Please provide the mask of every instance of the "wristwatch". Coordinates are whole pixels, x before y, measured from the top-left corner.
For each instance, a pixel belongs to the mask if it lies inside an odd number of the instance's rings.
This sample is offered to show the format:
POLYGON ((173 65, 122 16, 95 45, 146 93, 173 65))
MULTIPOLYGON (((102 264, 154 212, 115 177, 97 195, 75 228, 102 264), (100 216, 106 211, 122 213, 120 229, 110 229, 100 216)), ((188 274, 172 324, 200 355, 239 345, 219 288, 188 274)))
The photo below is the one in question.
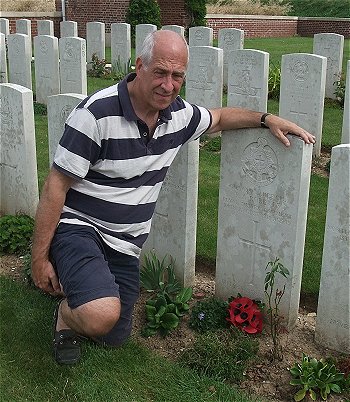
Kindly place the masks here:
POLYGON ((266 128, 270 128, 266 125, 265 120, 268 115, 271 115, 271 113, 264 113, 261 117, 260 122, 261 120, 261 127, 266 128))

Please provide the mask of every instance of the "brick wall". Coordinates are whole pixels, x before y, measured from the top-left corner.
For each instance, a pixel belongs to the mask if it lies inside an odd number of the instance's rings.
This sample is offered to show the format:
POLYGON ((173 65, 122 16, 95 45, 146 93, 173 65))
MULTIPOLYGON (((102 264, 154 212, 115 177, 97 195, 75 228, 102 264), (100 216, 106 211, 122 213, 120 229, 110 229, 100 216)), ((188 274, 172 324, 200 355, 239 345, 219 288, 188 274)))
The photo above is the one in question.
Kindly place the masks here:
POLYGON ((186 12, 184 0, 157 0, 161 10, 161 25, 176 25, 187 26, 188 22, 188 17, 186 12))
POLYGON ((350 38, 350 19, 344 19, 346 18, 338 19, 332 19, 332 20, 324 18, 301 18, 301 16, 298 20, 298 29, 297 33, 301 36, 312 36, 316 33, 336 33, 342 35, 346 38, 350 38))
POLYGON ((19 19, 29 19, 31 22, 31 32, 33 37, 37 35, 37 20, 49 20, 53 21, 54 25, 54 36, 59 37, 60 28, 59 24, 62 19, 60 12, 25 12, 27 13, 19 12, 1 12, 0 15, 1 18, 5 18, 9 20, 10 33, 16 33, 16 21, 19 19))

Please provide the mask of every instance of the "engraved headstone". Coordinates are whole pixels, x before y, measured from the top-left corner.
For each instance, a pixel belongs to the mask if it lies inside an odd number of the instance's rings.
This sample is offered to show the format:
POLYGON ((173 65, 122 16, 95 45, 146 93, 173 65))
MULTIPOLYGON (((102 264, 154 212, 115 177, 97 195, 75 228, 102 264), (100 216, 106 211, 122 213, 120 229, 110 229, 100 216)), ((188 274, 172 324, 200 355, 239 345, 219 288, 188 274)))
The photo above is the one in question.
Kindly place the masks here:
POLYGON ((279 115, 297 124, 316 136, 316 142, 313 148, 314 155, 319 156, 321 151, 324 102, 326 69, 326 58, 322 56, 302 53, 282 55, 280 94, 279 115))
POLYGON ((342 144, 332 148, 327 210, 321 275, 315 333, 315 340, 320 344, 343 353, 350 354, 350 235, 350 204, 349 200, 350 166, 350 144, 342 144))
POLYGON ((264 281, 266 273, 265 269, 268 263, 278 257, 291 274, 286 278, 276 278, 276 288, 281 289, 286 285, 285 292, 279 307, 286 326, 290 329, 295 325, 298 313, 303 259, 312 154, 312 146, 306 144, 299 137, 289 136, 291 145, 288 149, 267 130, 258 128, 223 132, 222 136, 220 178, 216 278, 216 296, 225 299, 240 294, 258 300, 264 300, 264 281))
POLYGON ((200 26, 198 27, 190 27, 189 30, 189 46, 213 46, 213 29, 208 27, 200 26))
POLYGON ((326 83, 325 96, 329 98, 336 99, 335 93, 336 87, 335 82, 339 80, 342 68, 343 53, 344 43, 344 36, 339 34, 331 33, 321 33, 314 35, 313 48, 313 53, 317 55, 323 56, 327 58, 326 83))
POLYGON ((54 36, 54 25, 53 21, 49 20, 37 20, 37 35, 47 35, 54 36))
POLYGON ((99 60, 105 59, 105 23, 99 22, 88 22, 86 25, 86 31, 87 57, 86 55, 87 61, 87 70, 91 69, 91 64, 92 58, 95 53, 99 60))
POLYGON ((29 37, 31 41, 31 20, 27 19, 19 19, 17 20, 16 21, 16 33, 25 34, 29 36, 29 37))
POLYGON ((177 33, 182 36, 184 36, 185 32, 184 27, 179 25, 165 25, 160 29, 165 30, 170 30, 177 33))
POLYGON ((267 112, 268 85, 269 65, 269 54, 263 51, 246 49, 241 49, 229 52, 228 61, 228 72, 227 95, 227 106, 246 108, 251 110, 267 112))
POLYGON ((39 103, 47 104, 47 97, 53 95, 60 93, 59 82, 59 68, 58 45, 58 38, 46 35, 41 35, 34 38, 35 71, 36 97, 36 101, 39 103))
POLYGON ((4 34, 6 39, 9 34, 10 34, 10 30, 9 19, 5 18, 0 18, 0 32, 4 34))
POLYGON ((23 86, 27 88, 32 89, 31 64, 32 52, 30 38, 24 34, 11 34, 7 36, 8 48, 8 70, 9 82, 23 86))
POLYGON ((69 37, 59 38, 59 47, 60 67, 59 71, 60 75, 60 93, 74 93, 86 95, 87 93, 87 83, 86 60, 86 42, 84 38, 69 37))
POLYGON ((349 144, 350 142, 350 60, 348 60, 347 65, 346 83, 345 88, 344 105, 343 116, 342 135, 341 139, 341 143, 345 144, 349 144))
POLYGON ((4 83, 0 85, 1 100, 0 107, 1 138, 0 143, 0 185, 1 189, 0 194, 0 211, 4 214, 9 214, 13 215, 18 213, 25 214, 34 217, 39 197, 37 175, 35 133, 33 103, 33 94, 31 90, 16 84, 4 83))
POLYGON ((5 34, 1 33, 0 34, 0 83, 4 83, 8 81, 7 65, 6 50, 6 39, 5 34))
POLYGON ((85 97, 84 95, 71 93, 62 94, 54 95, 48 97, 47 113, 48 117, 48 128, 49 150, 49 162, 51 167, 53 161, 56 150, 63 133, 66 120, 71 112, 85 97))
POLYGON ((142 46, 144 40, 148 34, 153 32, 157 30, 157 26, 153 24, 137 24, 135 30, 135 55, 136 59, 139 56, 142 46))
POLYGON ((67 21, 61 21, 60 24, 60 37, 78 37, 78 25, 76 21, 69 21, 65 20, 67 21))
POLYGON ((119 71, 127 73, 131 64, 131 28, 130 24, 126 23, 111 23, 111 59, 112 69, 117 72, 119 71))
POLYGON ((227 85, 228 71, 228 60, 229 54, 232 50, 243 49, 244 41, 244 31, 239 29, 231 28, 223 28, 218 31, 218 47, 223 49, 223 79, 224 85, 227 85))

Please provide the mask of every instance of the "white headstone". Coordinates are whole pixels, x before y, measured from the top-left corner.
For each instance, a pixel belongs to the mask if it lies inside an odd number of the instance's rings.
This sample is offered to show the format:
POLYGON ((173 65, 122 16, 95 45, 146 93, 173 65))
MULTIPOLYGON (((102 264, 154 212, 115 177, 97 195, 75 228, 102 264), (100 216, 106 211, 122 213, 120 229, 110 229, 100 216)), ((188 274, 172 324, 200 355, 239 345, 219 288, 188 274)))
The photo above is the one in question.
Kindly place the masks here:
POLYGON ((91 64, 89 64, 92 60, 94 54, 101 60, 105 59, 105 23, 99 22, 88 22, 86 25, 86 30, 87 58, 87 65, 88 69, 91 69, 91 64))
POLYGON ((279 113, 280 116, 294 122, 316 136, 316 142, 313 148, 313 154, 319 157, 321 150, 325 86, 326 68, 326 57, 309 54, 301 53, 282 55, 280 94, 279 113))
POLYGON ((350 204, 349 200, 350 182, 350 144, 343 144, 333 147, 332 151, 329 184, 327 211, 320 286, 315 333, 315 340, 322 345, 346 354, 350 354, 350 204))
POLYGON ((182 36, 185 34, 184 27, 179 25, 165 25, 160 29, 165 30, 170 30, 177 33, 182 36))
POLYGON ((49 20, 37 20, 37 35, 47 35, 54 36, 54 25, 53 21, 49 20))
POLYGON ((33 103, 33 94, 30 89, 14 84, 5 83, 0 85, 0 95, 1 99, 0 108, 1 124, 0 161, 0 179, 1 193, 0 211, 4 214, 15 214, 19 213, 28 215, 34 217, 39 197, 37 175, 35 133, 33 103))
POLYGON ((16 33, 24 34, 28 35, 31 40, 31 20, 27 19, 19 19, 17 20, 16 21, 16 33))
POLYGON ((268 85, 269 65, 269 54, 263 51, 246 49, 241 49, 229 52, 228 61, 228 72, 227 95, 227 106, 246 108, 251 110, 267 112, 268 85))
POLYGON ((47 104, 47 100, 48 96, 55 95, 60 93, 59 82, 59 68, 58 45, 58 38, 46 35, 41 35, 34 38, 35 71, 36 96, 36 100, 38 103, 47 104))
POLYGON ((207 46, 196 46, 194 47, 190 47, 189 54, 189 63, 186 76, 186 100, 208 108, 222 107, 223 75, 223 50, 218 48, 207 46))
POLYGON ((71 93, 62 94, 54 95, 48 97, 47 111, 48 121, 48 128, 49 150, 49 162, 51 167, 53 161, 55 152, 60 139, 61 139, 64 129, 65 123, 68 117, 71 112, 85 97, 84 95, 71 93))
POLYGON ((111 58, 112 70, 116 71, 120 70, 127 73, 131 64, 131 28, 130 24, 124 23, 111 23, 111 58))
POLYGON ((5 18, 0 18, 0 32, 4 34, 6 39, 9 34, 10 34, 9 19, 5 18))
POLYGON ((23 86, 27 88, 32 89, 31 62, 32 55, 32 51, 30 39, 28 35, 22 34, 11 34, 7 36, 8 48, 8 70, 9 82, 23 86))
POLYGON ((139 56, 142 46, 144 40, 147 35, 157 30, 157 26, 153 24, 137 24, 135 28, 135 55, 136 59, 139 56))
POLYGON ((324 56, 327 58, 326 88, 325 92, 325 96, 329 98, 336 99, 335 93, 334 93, 336 89, 335 82, 339 80, 341 74, 342 68, 343 53, 344 43, 344 36, 339 34, 331 33, 321 33, 314 35, 313 49, 313 53, 317 55, 324 56))
POLYGON ((67 21, 61 21, 60 24, 60 37, 78 37, 78 25, 76 21, 69 21, 65 20, 67 21))
POLYGON ((1 33, 0 34, 0 83, 3 83, 8 82, 7 66, 6 47, 6 39, 5 34, 1 33))
POLYGON ((350 142, 350 60, 348 60, 347 65, 346 84, 345 91, 344 104, 343 119, 342 132, 341 143, 345 144, 349 144, 350 142))
POLYGON ((291 145, 288 149, 265 128, 228 131, 222 133, 217 252, 216 275, 216 296, 227 300, 231 296, 236 297, 238 293, 250 298, 264 301, 264 281, 266 273, 265 269, 268 263, 278 257, 291 274, 286 278, 276 276, 275 289, 282 290, 286 284, 285 293, 279 306, 285 325, 290 329, 294 326, 297 319, 300 293, 304 248, 312 152, 312 145, 307 145, 298 137, 290 136, 291 145))
POLYGON ((189 30, 189 46, 213 46, 213 29, 208 27, 200 26, 196 27, 190 27, 189 30))
POLYGON ((218 47, 223 49, 223 79, 224 85, 227 85, 228 69, 228 60, 229 54, 232 50, 243 49, 244 41, 244 31, 240 29, 230 28, 223 28, 218 31, 218 47))
POLYGON ((60 76, 60 93, 74 93, 86 95, 87 93, 87 83, 86 60, 86 42, 84 38, 70 37, 59 38, 60 76))

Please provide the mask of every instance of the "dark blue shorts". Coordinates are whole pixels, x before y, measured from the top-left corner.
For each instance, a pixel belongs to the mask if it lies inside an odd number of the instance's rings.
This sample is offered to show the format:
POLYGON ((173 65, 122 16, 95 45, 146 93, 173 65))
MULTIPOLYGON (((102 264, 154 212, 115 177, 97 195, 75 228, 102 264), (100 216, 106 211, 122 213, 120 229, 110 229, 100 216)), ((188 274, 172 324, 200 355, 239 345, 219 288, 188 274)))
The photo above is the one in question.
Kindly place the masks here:
POLYGON ((121 302, 121 312, 120 319, 110 333, 98 339, 102 344, 116 345, 122 344, 129 336, 132 328, 132 318, 133 308, 139 296, 139 262, 138 258, 121 253, 111 248, 104 243, 98 234, 91 226, 75 225, 61 223, 56 230, 50 249, 50 256, 66 296, 69 307, 73 309, 95 299, 107 297, 119 297, 121 302))

